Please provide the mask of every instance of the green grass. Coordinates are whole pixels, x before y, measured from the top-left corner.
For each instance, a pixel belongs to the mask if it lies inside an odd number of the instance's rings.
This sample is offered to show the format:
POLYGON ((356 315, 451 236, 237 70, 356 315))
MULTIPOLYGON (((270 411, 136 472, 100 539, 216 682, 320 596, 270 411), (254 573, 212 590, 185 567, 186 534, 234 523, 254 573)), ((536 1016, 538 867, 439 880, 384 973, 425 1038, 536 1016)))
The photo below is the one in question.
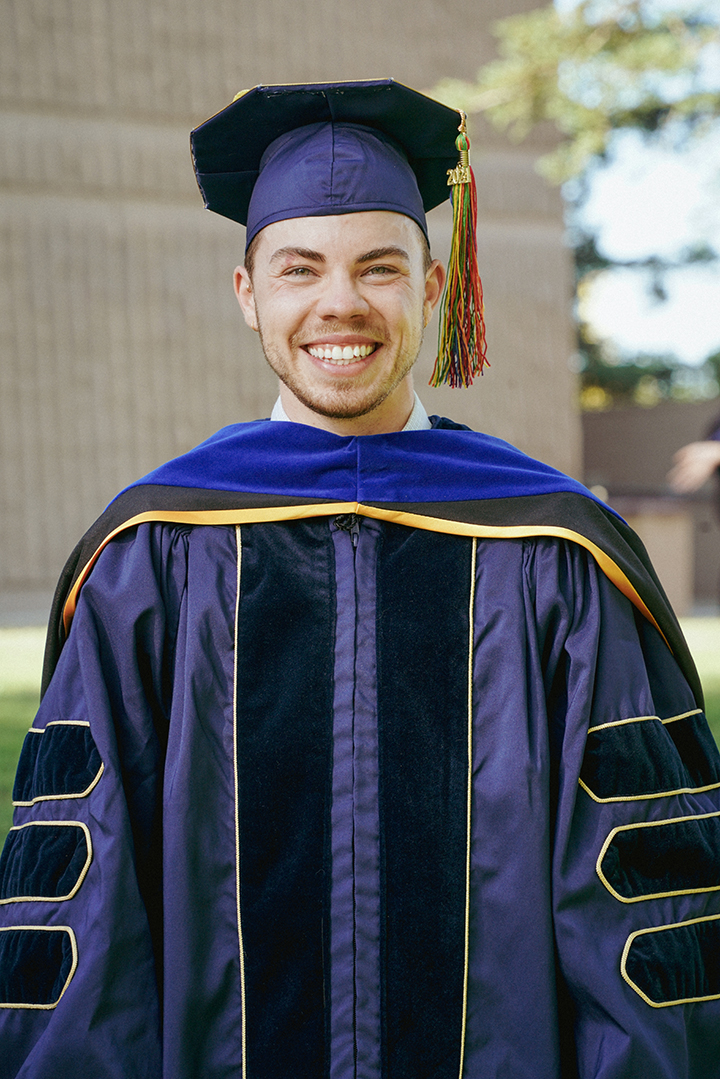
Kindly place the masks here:
POLYGON ((12 790, 16 765, 25 735, 32 722, 37 709, 45 632, 40 628, 0 628, 0 845, 4 842, 5 836, 12 823, 12 790))
POLYGON ((12 823, 12 791, 17 760, 27 731, 31 724, 37 708, 39 694, 35 691, 0 694, 0 845, 4 840, 5 836, 12 823))
POLYGON ((720 618, 705 617, 684 619, 680 621, 698 669, 704 689, 706 713, 710 727, 720 747, 720 618))
POLYGON ((720 746, 720 683, 711 684, 705 680, 704 685, 706 714, 710 728, 719 746, 720 746))
MULTIPOLYGON (((16 765, 25 734, 32 722, 37 705, 44 635, 43 629, 0 629, 0 847, 12 822, 12 789, 16 765)), ((720 746, 720 618, 698 618, 683 620, 683 627, 700 672, 706 696, 706 714, 716 740, 720 746)))
POLYGON ((702 668, 699 668, 703 684, 705 699, 705 710, 709 725, 717 743, 720 747, 720 679, 712 678, 705 676, 702 668))

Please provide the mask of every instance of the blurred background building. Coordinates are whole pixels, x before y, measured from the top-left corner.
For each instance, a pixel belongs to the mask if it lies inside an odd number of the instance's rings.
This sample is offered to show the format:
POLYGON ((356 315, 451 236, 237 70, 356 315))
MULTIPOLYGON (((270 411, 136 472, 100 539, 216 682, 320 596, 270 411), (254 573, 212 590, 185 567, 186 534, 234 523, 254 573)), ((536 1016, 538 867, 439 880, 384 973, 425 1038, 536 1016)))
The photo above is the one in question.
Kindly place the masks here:
POLYGON ((704 439, 719 411, 716 399, 698 402, 665 401, 653 407, 621 407, 599 412, 587 411, 583 416, 585 482, 615 508, 641 536, 676 612, 680 615, 717 613, 720 590, 720 535, 718 531, 719 487, 717 477, 692 494, 679 497, 670 490, 667 478, 668 467, 675 453, 688 442, 704 439))
MULTIPOLYGON (((256 337, 243 324, 231 288, 232 269, 243 257, 245 230, 204 210, 192 175, 188 131, 227 104, 239 90, 259 83, 324 81, 390 76, 422 90, 450 73, 469 78, 493 52, 489 26, 496 18, 533 5, 521 0, 234 0, 6 0, 0 46, 0 234, 2 297, 0 312, 0 600, 7 618, 42 614, 57 574, 73 544, 119 489, 168 458, 183 452, 224 424, 268 415, 277 390, 275 380, 262 358, 256 337)), ((485 287, 491 369, 471 391, 424 390, 434 357, 434 324, 425 344, 417 382, 429 411, 442 413, 518 443, 524 450, 578 476, 581 469, 580 427, 568 359, 573 349, 569 255, 563 245, 562 199, 532 171, 542 139, 515 147, 477 122, 473 159, 479 179, 481 263, 485 287)), ((435 253, 445 256, 450 216, 444 207, 430 215, 435 253)))

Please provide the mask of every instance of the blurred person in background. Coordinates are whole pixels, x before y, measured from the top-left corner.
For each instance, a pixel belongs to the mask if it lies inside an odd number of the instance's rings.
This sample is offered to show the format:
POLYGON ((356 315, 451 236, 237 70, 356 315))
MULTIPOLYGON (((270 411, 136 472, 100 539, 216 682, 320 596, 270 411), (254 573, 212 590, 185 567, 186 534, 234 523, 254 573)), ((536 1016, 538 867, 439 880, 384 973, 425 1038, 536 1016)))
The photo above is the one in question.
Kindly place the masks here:
MULTIPOLYGON (((673 458, 674 464, 667 477, 669 484, 675 492, 682 495, 691 494, 700 489, 711 477, 715 476, 715 487, 714 498, 716 515, 720 518, 720 440, 720 415, 710 425, 705 439, 688 444, 675 453, 673 458)), ((717 585, 720 598, 720 579, 717 585)))
POLYGON ((668 482, 677 493, 686 494, 696 491, 713 475, 720 466, 720 416, 718 416, 711 426, 705 439, 691 443, 681 448, 674 456, 674 464, 668 475, 668 482))

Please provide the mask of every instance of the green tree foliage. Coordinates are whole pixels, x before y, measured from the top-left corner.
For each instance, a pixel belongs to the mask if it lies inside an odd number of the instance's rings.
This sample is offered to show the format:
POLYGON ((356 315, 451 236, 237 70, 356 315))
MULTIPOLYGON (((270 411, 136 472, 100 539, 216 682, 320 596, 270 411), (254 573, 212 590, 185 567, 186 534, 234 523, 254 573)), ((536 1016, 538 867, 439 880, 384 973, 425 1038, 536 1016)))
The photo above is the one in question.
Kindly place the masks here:
POLYGON ((605 352, 592 337, 587 326, 580 324, 581 349, 581 367, 580 405, 586 411, 600 411, 624 405, 637 405, 651 407, 668 400, 689 402, 713 398, 720 394, 720 353, 711 356, 699 367, 688 367, 673 356, 638 355, 629 361, 612 363, 605 352))
POLYGON ((538 170, 552 183, 573 180, 570 239, 574 249, 578 303, 578 363, 581 405, 592 410, 630 402, 650 406, 664 399, 692 400, 720 393, 720 356, 710 357, 701 368, 689 369, 674 356, 615 357, 582 317, 582 299, 596 275, 620 266, 642 273, 656 302, 665 300, 664 273, 691 263, 716 259, 718 254, 706 246, 686 250, 675 260, 653 257, 633 262, 613 262, 600 254, 594 237, 577 224, 592 167, 607 161, 614 133, 628 128, 651 137, 669 136, 673 141, 707 132, 720 116, 720 13, 711 7, 669 10, 650 0, 582 0, 573 7, 559 10, 553 4, 500 20, 493 28, 498 41, 499 58, 480 69, 474 82, 446 79, 435 87, 434 96, 469 113, 483 112, 491 122, 519 141, 537 125, 552 121, 560 136, 557 146, 538 160, 538 170))
POLYGON ((720 25, 711 15, 659 10, 647 0, 583 0, 570 10, 560 11, 551 5, 501 20, 494 26, 500 57, 480 70, 474 83, 445 78, 434 90, 436 96, 451 105, 487 115, 494 124, 520 140, 539 123, 551 120, 563 137, 556 149, 539 160, 539 170, 550 180, 558 183, 581 174, 591 162, 606 153, 613 132, 624 127, 655 132, 678 125, 700 129, 720 115, 720 92, 706 88, 705 65, 712 62, 712 50, 720 41, 720 25))
POLYGON ((698 367, 689 367, 672 355, 641 354, 628 359, 613 355, 604 342, 597 339, 590 324, 583 317, 583 298, 597 274, 613 268, 624 268, 641 272, 647 276, 649 289, 658 303, 666 299, 664 276, 667 271, 698 263, 714 261, 718 255, 705 245, 687 249, 676 260, 662 259, 656 256, 635 260, 613 261, 600 254, 593 235, 577 231, 574 240, 574 252, 578 317, 577 318, 578 366, 580 377, 580 404, 584 410, 601 410, 620 405, 639 405, 649 408, 665 400, 692 401, 712 398, 720 394, 720 352, 710 356, 698 367))

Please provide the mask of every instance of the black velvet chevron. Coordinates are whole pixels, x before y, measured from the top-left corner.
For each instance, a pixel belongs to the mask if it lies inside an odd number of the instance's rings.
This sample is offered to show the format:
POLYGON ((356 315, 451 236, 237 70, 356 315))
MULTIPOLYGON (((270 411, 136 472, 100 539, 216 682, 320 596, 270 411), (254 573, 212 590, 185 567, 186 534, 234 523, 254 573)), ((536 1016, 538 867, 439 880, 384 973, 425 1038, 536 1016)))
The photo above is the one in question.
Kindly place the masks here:
POLYGON ((702 712, 663 725, 659 719, 645 719, 602 728, 589 734, 580 778, 597 798, 638 798, 686 788, 694 789, 720 783, 720 756, 702 712))
POLYGON ((87 840, 83 829, 76 825, 64 824, 32 824, 9 832, 0 860, 0 899, 23 897, 55 899, 69 895, 77 884, 88 858, 87 840))
POLYGON ((663 1005, 720 996, 720 918, 710 918, 639 934, 632 942, 625 963, 625 971, 631 983, 653 1003, 663 1005))
POLYGON ((688 777, 692 786, 698 787, 720 782, 720 754, 703 712, 665 724, 664 728, 672 739, 676 749, 683 762, 688 777))
POLYGON ((12 928, 0 932, 0 1004, 27 1006, 51 1006, 57 1002, 72 970, 73 957, 71 939, 67 930, 48 930, 37 928, 12 928))
POLYGON ((30 730, 26 736, 18 765, 12 799, 17 802, 30 802, 37 798, 82 795, 95 779, 101 766, 101 759, 88 726, 65 724, 52 724, 43 731, 30 730))
POLYGON ((602 860, 601 870, 609 885, 623 898, 632 899, 655 895, 715 888, 720 889, 720 817, 714 816, 625 829, 616 833, 602 860))

